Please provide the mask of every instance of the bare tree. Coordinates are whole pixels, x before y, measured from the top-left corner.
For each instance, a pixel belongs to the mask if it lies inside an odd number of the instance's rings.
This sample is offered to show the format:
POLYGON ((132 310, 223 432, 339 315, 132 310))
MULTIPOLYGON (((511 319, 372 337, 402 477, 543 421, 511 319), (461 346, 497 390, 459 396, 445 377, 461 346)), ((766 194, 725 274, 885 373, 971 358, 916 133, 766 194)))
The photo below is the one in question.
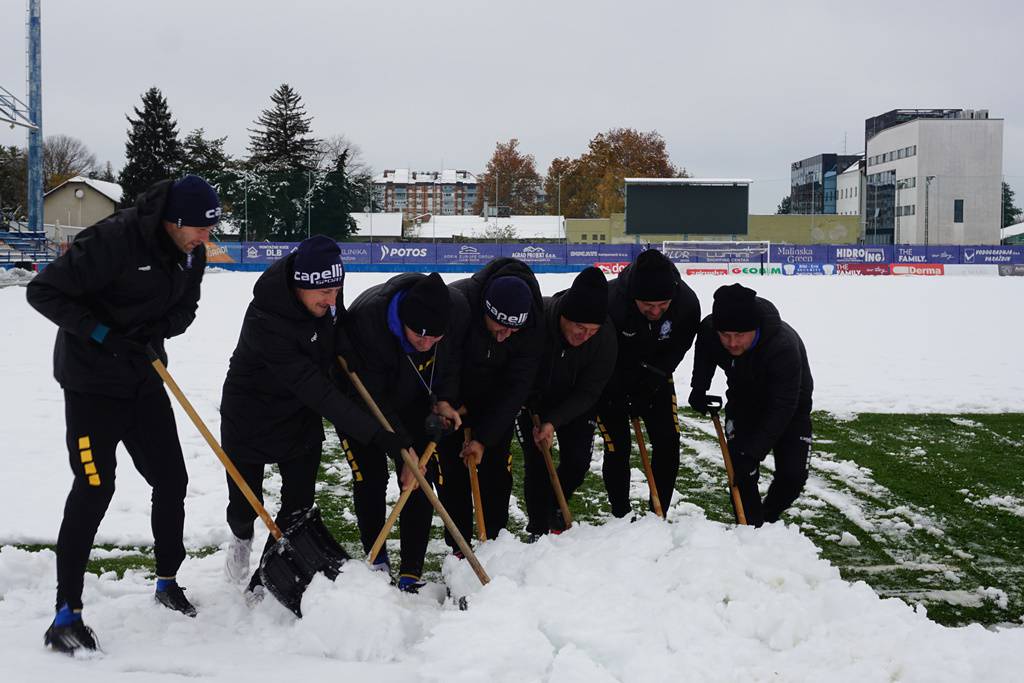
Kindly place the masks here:
POLYGON ((351 177, 372 176, 372 170, 363 158, 361 148, 342 134, 338 134, 319 141, 317 147, 313 163, 314 168, 320 169, 333 164, 340 155, 347 152, 346 171, 351 177))
POLYGON ((80 139, 65 135, 53 135, 45 138, 43 145, 43 169, 45 190, 48 190, 73 177, 86 174, 96 167, 97 163, 95 156, 80 139))

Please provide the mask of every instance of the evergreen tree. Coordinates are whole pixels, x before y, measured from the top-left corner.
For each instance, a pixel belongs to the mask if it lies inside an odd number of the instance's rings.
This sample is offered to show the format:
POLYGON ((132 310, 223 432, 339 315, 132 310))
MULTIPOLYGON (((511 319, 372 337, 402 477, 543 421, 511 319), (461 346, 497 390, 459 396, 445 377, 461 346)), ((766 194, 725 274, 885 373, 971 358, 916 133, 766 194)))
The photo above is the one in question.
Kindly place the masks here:
POLYGON ((338 240, 345 240, 355 231, 356 223, 350 214, 356 211, 360 211, 366 199, 363 189, 354 185, 348 174, 348 164, 349 154, 347 150, 336 155, 332 164, 326 171, 316 174, 318 178, 311 192, 311 232, 323 234, 338 240))
POLYGON ((1015 198, 1015 194, 1011 187, 1004 181, 1002 184, 1002 227, 1006 227, 1021 221, 1023 212, 1021 208, 1014 206, 1015 198))
POLYGON ((96 166, 88 173, 88 177, 94 179, 108 182, 117 183, 117 178, 113 172, 112 163, 108 160, 103 168, 96 166))
POLYGON ((778 204, 776 214, 792 214, 791 205, 791 196, 786 194, 778 204))
POLYGON ((0 215, 0 224, 14 220, 24 220, 26 216, 27 184, 27 152, 16 146, 0 146, 0 215))
POLYGON ((136 119, 126 116, 130 125, 126 147, 126 163, 118 178, 123 190, 122 204, 132 205, 137 196, 155 182, 178 176, 181 157, 181 146, 179 141, 176 121, 172 117, 166 100, 158 88, 152 86, 142 97, 142 110, 134 108, 136 119))
POLYGON ((276 169, 311 168, 317 152, 317 140, 310 136, 312 117, 306 115, 300 95, 287 84, 282 84, 271 96, 274 107, 262 111, 255 123, 255 128, 250 130, 250 163, 276 169))

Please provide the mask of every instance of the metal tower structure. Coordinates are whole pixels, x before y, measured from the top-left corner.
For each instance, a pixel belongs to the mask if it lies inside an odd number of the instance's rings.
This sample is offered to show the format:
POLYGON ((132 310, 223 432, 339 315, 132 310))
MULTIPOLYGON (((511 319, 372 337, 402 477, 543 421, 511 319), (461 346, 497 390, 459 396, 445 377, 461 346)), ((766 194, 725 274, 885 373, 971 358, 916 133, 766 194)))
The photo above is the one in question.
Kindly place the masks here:
POLYGON ((33 231, 43 231, 43 140, 41 84, 41 25, 40 0, 28 0, 27 26, 28 40, 27 52, 28 72, 28 92, 29 116, 34 126, 28 130, 28 217, 29 229, 33 231))

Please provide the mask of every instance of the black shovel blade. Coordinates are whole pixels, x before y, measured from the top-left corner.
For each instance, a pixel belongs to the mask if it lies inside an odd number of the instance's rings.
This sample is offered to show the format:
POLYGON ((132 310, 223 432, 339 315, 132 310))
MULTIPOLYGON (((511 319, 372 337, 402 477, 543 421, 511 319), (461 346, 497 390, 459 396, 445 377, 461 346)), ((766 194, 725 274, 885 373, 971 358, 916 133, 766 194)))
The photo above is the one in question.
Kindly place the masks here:
POLYGON ((284 528, 282 539, 268 548, 261 559, 259 573, 264 586, 280 602, 298 617, 302 617, 300 606, 303 593, 316 573, 321 572, 332 581, 338 576, 341 566, 351 558, 331 535, 324 524, 319 510, 315 506, 291 517, 289 525, 284 528))

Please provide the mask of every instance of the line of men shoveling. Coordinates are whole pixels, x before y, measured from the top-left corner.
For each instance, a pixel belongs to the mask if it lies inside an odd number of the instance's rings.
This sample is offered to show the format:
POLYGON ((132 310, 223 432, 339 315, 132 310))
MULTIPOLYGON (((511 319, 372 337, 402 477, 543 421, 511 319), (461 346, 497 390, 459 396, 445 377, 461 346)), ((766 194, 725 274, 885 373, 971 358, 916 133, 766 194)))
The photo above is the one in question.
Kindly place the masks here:
POLYGON ((692 345, 695 349, 689 406, 702 414, 711 413, 721 442, 736 521, 757 526, 776 521, 804 487, 811 444, 811 376, 803 343, 772 304, 738 283, 717 289, 711 315, 701 319, 700 303, 675 266, 657 250, 645 250, 611 282, 594 266, 581 271, 567 290, 544 298, 531 268, 514 258, 496 258, 473 275, 446 285, 438 274, 403 273, 361 292, 347 309, 343 306, 344 268, 336 242, 314 235, 258 277, 229 365, 221 399, 221 440, 215 439, 168 372, 164 340, 184 333, 195 318, 206 259, 204 243, 221 216, 218 195, 205 180, 193 175, 153 185, 136 203, 81 232, 66 253, 43 270, 26 288, 29 303, 58 326, 53 371, 65 394, 67 443, 73 480, 58 538, 56 613, 43 641, 61 652, 97 649, 95 634, 82 620, 83 576, 93 541, 114 491, 116 445, 121 442, 151 488, 157 602, 190 617, 198 613, 175 578, 185 556, 183 532, 187 476, 167 387, 227 469, 229 542, 224 571, 254 600, 267 591, 300 617, 302 592, 318 571, 333 579, 349 556, 330 535, 313 501, 327 419, 335 428, 349 466, 361 543, 372 568, 388 573, 401 591, 420 589, 433 512, 445 522, 445 539, 455 556, 469 562, 483 583, 489 580, 466 539, 493 539, 507 526, 512 488, 512 438, 522 445, 528 540, 565 530, 573 522, 568 503, 590 469, 595 429, 604 441, 603 479, 614 517, 630 515, 630 456, 635 438, 649 486, 649 506, 663 518, 670 508, 680 461, 680 430, 673 372, 692 345), (262 482, 268 464, 276 464, 282 480, 280 508, 275 519, 263 507, 262 482), (716 367, 724 371, 728 384, 724 429, 718 417, 722 399, 707 395, 716 367), (258 567, 249 567, 257 516, 270 531, 258 567), (776 473, 763 501, 758 488, 759 463, 773 451, 776 473), (387 520, 386 493, 391 471, 398 477, 402 495, 387 520), (392 558, 384 542, 398 519, 400 558, 392 558), (652 444, 649 458, 641 422, 652 444), (557 442, 557 468, 550 453, 557 442))

